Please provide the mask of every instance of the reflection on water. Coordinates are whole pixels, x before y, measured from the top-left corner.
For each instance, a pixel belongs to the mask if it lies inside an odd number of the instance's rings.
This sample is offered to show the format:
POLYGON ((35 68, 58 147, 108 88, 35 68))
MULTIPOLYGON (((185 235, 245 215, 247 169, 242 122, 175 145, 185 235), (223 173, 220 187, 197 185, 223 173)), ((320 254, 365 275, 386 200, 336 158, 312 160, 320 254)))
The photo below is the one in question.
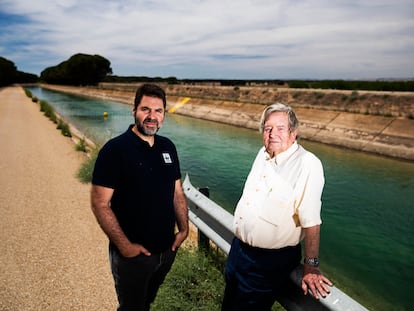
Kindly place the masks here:
MULTIPOLYGON (((326 183, 323 195, 321 253, 322 268, 335 282, 337 286, 372 310, 408 310, 414 305, 411 290, 414 279, 414 233, 412 227, 414 220, 414 163, 401 161, 305 141, 300 141, 302 145, 320 158, 324 166, 326 183)), ((167 116, 160 134, 170 137, 176 144, 180 156, 182 171, 189 174, 194 185, 201 187, 208 186, 213 200, 232 212, 242 191, 243 185, 253 160, 262 144, 259 133, 251 130, 189 118, 173 114, 167 116)), ((132 106, 76 97, 34 88, 32 92, 40 98, 46 99, 56 110, 97 142, 101 144, 110 138, 123 132, 133 120, 131 113, 132 106), (103 117, 104 110, 109 113, 108 119, 103 117)))

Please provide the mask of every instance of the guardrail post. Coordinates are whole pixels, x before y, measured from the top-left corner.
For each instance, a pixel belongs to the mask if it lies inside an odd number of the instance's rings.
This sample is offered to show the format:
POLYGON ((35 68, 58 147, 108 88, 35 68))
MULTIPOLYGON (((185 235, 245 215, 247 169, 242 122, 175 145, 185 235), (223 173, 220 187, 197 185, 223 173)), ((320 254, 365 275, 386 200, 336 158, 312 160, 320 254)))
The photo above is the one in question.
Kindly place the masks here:
MULTIPOLYGON (((198 241, 198 248, 203 251, 208 250, 209 246, 209 239, 198 227, 197 231, 198 241)), ((209 188, 207 187, 203 187, 205 188, 198 188, 199 193, 200 192, 208 198, 209 198, 209 188)))

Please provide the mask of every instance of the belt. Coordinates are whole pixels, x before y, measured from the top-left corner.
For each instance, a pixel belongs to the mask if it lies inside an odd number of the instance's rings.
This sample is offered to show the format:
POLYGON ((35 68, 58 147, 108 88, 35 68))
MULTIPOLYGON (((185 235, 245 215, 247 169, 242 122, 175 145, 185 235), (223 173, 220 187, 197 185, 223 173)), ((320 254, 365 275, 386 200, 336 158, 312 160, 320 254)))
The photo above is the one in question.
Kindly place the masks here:
POLYGON ((251 253, 260 254, 280 254, 294 250, 301 247, 300 243, 294 246, 288 246, 281 248, 275 249, 271 249, 263 248, 252 246, 244 242, 238 238, 236 236, 236 242, 237 240, 240 246, 243 251, 251 253))

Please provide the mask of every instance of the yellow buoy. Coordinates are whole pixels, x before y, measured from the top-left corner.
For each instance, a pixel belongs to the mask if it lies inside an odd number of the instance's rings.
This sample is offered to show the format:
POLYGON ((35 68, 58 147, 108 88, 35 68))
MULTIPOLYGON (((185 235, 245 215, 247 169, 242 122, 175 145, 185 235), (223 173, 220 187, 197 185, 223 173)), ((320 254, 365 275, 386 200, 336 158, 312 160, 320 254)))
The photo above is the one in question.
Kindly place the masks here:
POLYGON ((108 116, 108 112, 104 112, 103 115, 104 118, 107 118, 108 116))

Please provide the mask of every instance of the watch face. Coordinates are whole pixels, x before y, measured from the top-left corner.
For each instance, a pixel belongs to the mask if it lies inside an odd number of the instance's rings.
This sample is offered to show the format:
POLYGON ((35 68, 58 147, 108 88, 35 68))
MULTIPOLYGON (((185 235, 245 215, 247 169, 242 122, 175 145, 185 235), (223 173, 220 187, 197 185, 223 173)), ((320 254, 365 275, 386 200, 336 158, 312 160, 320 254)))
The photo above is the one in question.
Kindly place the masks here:
POLYGON ((307 258, 309 259, 305 259, 304 263, 310 265, 317 267, 319 266, 319 259, 317 258, 307 258))

